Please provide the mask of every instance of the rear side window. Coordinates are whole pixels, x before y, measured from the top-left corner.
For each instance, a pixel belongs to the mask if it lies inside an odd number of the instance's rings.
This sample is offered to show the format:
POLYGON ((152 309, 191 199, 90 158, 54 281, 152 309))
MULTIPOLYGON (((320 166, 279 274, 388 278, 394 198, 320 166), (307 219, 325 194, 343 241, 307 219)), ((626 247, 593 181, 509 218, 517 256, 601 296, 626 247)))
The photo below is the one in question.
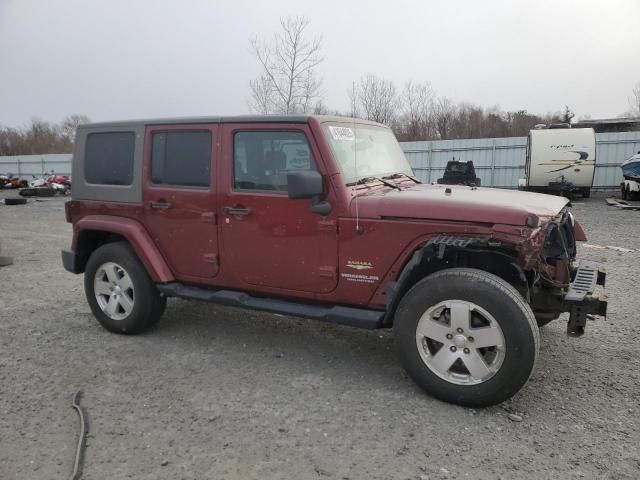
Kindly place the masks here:
POLYGON ((152 140, 151 179, 154 184, 160 184, 182 186, 208 187, 210 183, 212 136, 210 131, 173 131, 153 133, 152 140))
POLYGON ((86 182, 93 184, 118 185, 132 185, 135 142, 135 134, 131 132, 105 132, 103 133, 92 133, 88 135, 86 141, 84 174, 86 182))

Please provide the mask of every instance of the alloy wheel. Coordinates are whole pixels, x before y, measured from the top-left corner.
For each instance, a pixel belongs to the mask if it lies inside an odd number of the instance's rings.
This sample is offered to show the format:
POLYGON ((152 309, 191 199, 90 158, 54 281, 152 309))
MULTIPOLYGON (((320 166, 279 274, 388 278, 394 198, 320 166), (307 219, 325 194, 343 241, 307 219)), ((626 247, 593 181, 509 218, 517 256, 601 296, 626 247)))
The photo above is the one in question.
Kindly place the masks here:
POLYGON ((505 355, 505 340, 501 327, 492 315, 474 303, 460 300, 448 300, 431 307, 421 316, 416 329, 416 341, 421 358, 431 371, 446 381, 460 385, 472 385, 485 382, 495 375, 502 365, 505 355))
POLYGON ((108 262, 101 265, 97 270, 94 279, 94 294, 99 307, 108 317, 114 320, 123 320, 132 312, 134 305, 135 295, 132 281, 130 276, 124 268, 116 263, 112 262, 108 262))

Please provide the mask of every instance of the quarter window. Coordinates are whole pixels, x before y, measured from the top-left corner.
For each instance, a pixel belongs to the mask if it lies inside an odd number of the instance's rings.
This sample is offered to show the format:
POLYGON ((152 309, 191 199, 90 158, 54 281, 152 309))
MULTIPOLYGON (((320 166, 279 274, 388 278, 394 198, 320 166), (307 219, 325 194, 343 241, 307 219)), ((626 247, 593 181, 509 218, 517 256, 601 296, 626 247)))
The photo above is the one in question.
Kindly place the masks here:
POLYGON ((92 184, 117 185, 127 186, 132 184, 135 142, 135 134, 131 132, 101 132, 89 134, 86 140, 84 174, 86 182, 92 184))
POLYGON ((315 170, 315 164, 311 150, 305 135, 301 132, 279 131, 256 131, 252 132, 237 132, 234 137, 234 190, 254 190, 287 192, 287 173, 303 170, 315 170))
POLYGON ((172 131, 154 133, 152 137, 151 179, 154 184, 206 187, 210 185, 211 157, 212 136, 210 131, 172 131))

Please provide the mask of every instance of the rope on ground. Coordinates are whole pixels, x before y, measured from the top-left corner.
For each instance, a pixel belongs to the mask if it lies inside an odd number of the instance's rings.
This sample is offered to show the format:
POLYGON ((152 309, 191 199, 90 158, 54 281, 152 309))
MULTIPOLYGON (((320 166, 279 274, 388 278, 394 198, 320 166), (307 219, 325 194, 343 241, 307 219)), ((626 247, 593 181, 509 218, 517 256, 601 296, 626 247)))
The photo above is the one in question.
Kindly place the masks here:
POLYGON ((73 398, 72 406, 77 412, 80 419, 80 434, 79 434, 73 471, 70 480, 80 480, 82 472, 82 462, 84 457, 85 441, 88 430, 83 410, 80 405, 80 398, 82 394, 82 391, 77 391, 73 398))

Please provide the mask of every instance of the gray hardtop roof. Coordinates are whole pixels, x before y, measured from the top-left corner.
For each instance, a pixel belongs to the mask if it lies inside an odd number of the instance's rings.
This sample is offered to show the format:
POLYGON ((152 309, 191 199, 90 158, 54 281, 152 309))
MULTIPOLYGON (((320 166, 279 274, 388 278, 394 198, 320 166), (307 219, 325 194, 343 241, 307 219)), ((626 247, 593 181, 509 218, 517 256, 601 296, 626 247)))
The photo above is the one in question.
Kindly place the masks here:
POLYGON ((239 116, 216 116, 194 117, 170 118, 148 119, 123 120, 119 121, 99 122, 80 125, 79 128, 122 127, 126 127, 146 125, 169 125, 192 124, 233 123, 308 123, 310 118, 316 118, 320 123, 333 122, 366 124, 386 127, 379 123, 366 120, 347 117, 318 115, 241 115, 239 116))

